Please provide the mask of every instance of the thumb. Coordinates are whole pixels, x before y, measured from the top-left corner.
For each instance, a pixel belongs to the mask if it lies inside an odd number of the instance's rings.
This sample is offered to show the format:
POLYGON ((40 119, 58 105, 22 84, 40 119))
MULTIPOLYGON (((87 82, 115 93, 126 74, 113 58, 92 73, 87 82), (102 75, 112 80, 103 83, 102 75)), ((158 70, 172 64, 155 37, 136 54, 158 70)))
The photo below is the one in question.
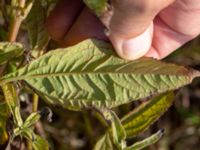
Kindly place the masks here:
POLYGON ((173 2, 175 0, 159 0, 155 2, 154 0, 122 0, 124 1, 118 0, 113 0, 111 4, 111 9, 103 15, 102 14, 101 20, 106 27, 108 28, 108 32, 106 33, 113 45, 115 49, 119 56, 125 59, 132 60, 139 58, 143 56, 148 52, 151 47, 152 40, 153 36, 153 20, 156 15, 163 9, 173 2))

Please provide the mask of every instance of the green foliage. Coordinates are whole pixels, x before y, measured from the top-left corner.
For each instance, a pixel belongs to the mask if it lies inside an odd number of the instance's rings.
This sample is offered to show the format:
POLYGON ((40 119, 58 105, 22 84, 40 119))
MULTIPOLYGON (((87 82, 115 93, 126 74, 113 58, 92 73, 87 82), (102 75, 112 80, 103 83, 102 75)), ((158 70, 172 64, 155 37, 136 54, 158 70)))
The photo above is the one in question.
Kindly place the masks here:
POLYGON ((4 91, 5 100, 9 108, 9 110, 13 116, 13 119, 16 126, 21 126, 22 124, 22 120, 21 118, 19 105, 17 96, 14 86, 11 84, 9 83, 2 86, 3 93, 4 91))
POLYGON ((8 139, 8 135, 6 130, 6 126, 9 113, 7 104, 5 102, 1 102, 3 103, 0 103, 0 145, 6 144, 5 143, 8 139))
MULTIPOLYGON (((35 134, 32 127, 33 127, 36 122, 38 122, 41 117, 42 116, 38 113, 40 112, 35 112, 31 114, 30 113, 30 117, 29 115, 26 120, 19 125, 18 124, 14 131, 13 139, 17 136, 22 136, 29 140, 32 145, 34 149, 35 150, 47 150, 49 149, 48 142, 44 139, 38 135, 35 134)), ((19 118, 17 119, 21 120, 23 119, 19 118)), ((15 116, 16 116, 16 114, 12 115, 15 116)), ((19 116, 18 114, 17 116, 19 116)))
MULTIPOLYGON (((33 126, 36 122, 38 122, 41 116, 40 116, 39 112, 35 112, 30 115, 25 121, 25 123, 22 119, 20 112, 20 107, 18 103, 17 95, 15 89, 13 85, 9 83, 6 84, 2 86, 2 87, 5 97, 6 102, 13 117, 15 127, 13 137, 11 138, 12 140, 17 136, 22 136, 28 139, 32 144, 35 150, 44 150, 42 149, 48 150, 48 145, 46 141, 34 133, 32 128, 29 127, 33 126)), ((2 129, 2 130, 4 134, 5 134, 5 128, 2 129)), ((6 135, 3 137, 6 138, 6 135)), ((2 141, 3 143, 3 140, 2 141)))
POLYGON ((122 149, 124 146, 124 141, 126 137, 126 133, 124 128, 121 123, 120 119, 118 117, 115 113, 114 111, 110 110, 108 110, 102 109, 101 112, 105 119, 108 123, 110 128, 108 129, 108 133, 107 133, 108 135, 103 136, 97 144, 97 146, 99 142, 99 146, 96 147, 100 147, 103 143, 101 142, 105 140, 109 143, 107 143, 109 146, 110 142, 108 141, 112 141, 113 145, 114 148, 115 146, 115 149, 122 149))
POLYGON ((28 139, 28 140, 32 145, 34 149, 35 150, 49 150, 48 142, 44 139, 38 135, 36 135, 33 131, 33 129, 25 127, 22 128, 18 129, 20 128, 15 129, 15 134, 16 136, 19 135, 24 137, 28 139))
POLYGON ((109 133, 106 134, 102 137, 101 138, 96 144, 93 150, 115 150, 115 148, 111 140, 109 133))
POLYGON ((48 142, 39 136, 37 134, 36 137, 34 141, 32 142, 34 150, 49 150, 48 142))
POLYGON ((113 53, 112 48, 104 43, 92 40, 87 40, 75 46, 64 49, 59 49, 48 53, 37 59, 18 71, 7 75, 1 78, 1 84, 5 84, 5 83, 19 80, 23 80, 27 83, 43 97, 47 98, 50 103, 59 104, 65 107, 76 109, 92 107, 106 107, 110 108, 149 96, 156 93, 157 94, 176 89, 187 84, 191 83, 192 79, 199 73, 193 70, 187 69, 183 67, 165 63, 153 59, 145 58, 134 61, 127 61, 121 59, 113 53))
POLYGON ((35 124, 37 122, 38 122, 41 117, 39 113, 38 112, 34 112, 31 114, 30 115, 25 121, 23 125, 23 126, 28 128, 35 124))
POLYGON ((27 28, 29 37, 30 45, 32 50, 36 50, 39 51, 44 50, 48 43, 49 39, 45 26, 46 15, 46 11, 44 7, 41 5, 42 1, 36 0, 29 14, 26 19, 25 24, 27 28))
MULTIPOLYGON (((4 1, 7 5, 5 10, 9 9, 9 13, 0 11, 0 21, 3 20, 4 28, 0 28, 0 39, 3 40, 9 39, 9 41, 0 42, 0 77, 0 85, 4 96, 0 96, 0 145, 6 143, 9 138, 11 143, 19 136, 29 142, 34 150, 48 150, 50 146, 46 140, 34 132, 35 124, 41 119, 41 112, 37 111, 38 103, 38 98, 37 94, 52 104, 56 104, 68 109, 79 110, 84 108, 98 110, 106 123, 106 132, 94 146, 94 150, 140 150, 158 141, 163 135, 163 129, 149 137, 141 141, 134 143, 128 147, 126 143, 127 138, 134 137, 148 129, 172 104, 174 97, 173 90, 177 89, 192 82, 192 80, 200 75, 198 71, 148 58, 143 58, 133 61, 123 60, 116 55, 111 45, 105 43, 100 41, 89 39, 71 47, 54 50, 44 54, 50 41, 45 26, 45 22, 50 5, 57 0, 37 0, 21 1, 13 0, 9 1, 4 1), (113 110, 109 109, 148 97, 153 95, 157 95, 139 106, 120 120, 113 110), (21 113, 20 101, 20 97, 23 92, 28 95, 28 99, 33 102, 32 112, 24 117, 21 113), (24 28, 28 33, 29 42, 19 43, 15 42, 22 23, 24 28), (12 124, 13 128, 10 135, 7 134, 6 127, 9 115, 12 115, 12 124), (26 91, 27 87, 32 88, 32 94, 26 91), (37 58, 29 63, 29 58, 37 58), (25 46, 30 55, 30 57, 25 51, 25 46), (9 23, 9 28, 6 28, 7 22, 9 23), (23 55, 27 57, 19 57, 23 55)), ((108 0, 83 0, 90 9, 95 12, 97 16, 101 16, 109 7, 108 0)), ((199 124, 199 117, 193 115, 193 122, 199 124)))
POLYGON ((19 43, 14 43, 4 42, 0 42, 0 65, 4 64, 5 63, 14 58, 16 58, 22 55, 24 51, 23 45, 19 43))
POLYGON ((106 134, 102 137, 100 139, 96 144, 93 150, 115 150, 115 148, 112 142, 109 134, 108 133, 106 134))
POLYGON ((140 150, 146 148, 146 147, 151 145, 157 142, 163 135, 163 130, 159 130, 158 132, 149 137, 142 141, 135 143, 131 146, 124 149, 125 150, 140 150))
POLYGON ((114 143, 117 145, 117 144, 122 145, 123 145, 123 143, 126 137, 126 132, 123 126, 122 125, 120 120, 117 116, 113 111, 110 111, 110 114, 112 118, 111 119, 111 131, 110 131, 112 136, 113 142, 114 143))
POLYGON ((104 11, 106 11, 108 4, 108 0, 83 0, 88 7, 93 11, 94 11, 97 16, 101 16, 104 11))
POLYGON ((145 102, 134 110, 124 117, 122 119, 122 123, 127 135, 127 137, 131 137, 135 136, 149 128, 149 126, 155 122, 172 104, 172 103, 175 98, 173 92, 169 92, 169 93, 162 94, 146 102, 145 102))
POLYGON ((101 149, 99 148, 105 149, 108 147, 113 150, 115 146, 115 149, 132 150, 138 150, 146 147, 156 142, 162 137, 163 133, 162 129, 150 137, 142 141, 134 143, 132 146, 128 147, 126 145, 126 138, 129 138, 135 136, 139 134, 145 130, 150 127, 150 125, 162 115, 171 105, 174 99, 174 95, 173 92, 167 92, 169 93, 162 94, 153 98, 142 104, 130 113, 123 117, 121 122, 113 111, 109 111, 109 113, 104 111, 104 115, 106 119, 111 121, 111 123, 110 127, 107 132, 97 143, 94 148, 96 150, 101 149))

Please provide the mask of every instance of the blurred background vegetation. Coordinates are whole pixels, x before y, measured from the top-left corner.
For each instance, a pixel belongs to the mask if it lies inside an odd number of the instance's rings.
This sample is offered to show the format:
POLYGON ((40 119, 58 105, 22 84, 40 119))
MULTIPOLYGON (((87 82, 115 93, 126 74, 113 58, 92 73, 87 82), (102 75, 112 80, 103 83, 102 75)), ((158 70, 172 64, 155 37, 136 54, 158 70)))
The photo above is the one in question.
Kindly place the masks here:
MULTIPOLYGON (((200 150, 200 79, 196 79, 193 83, 177 91, 177 95, 174 104, 156 123, 152 125, 150 129, 137 137, 129 140, 131 143, 149 136, 153 133, 162 128, 165 129, 165 135, 158 143, 146 149, 151 150, 200 150)), ((96 113, 91 111, 75 112, 66 110, 60 107, 49 106, 41 100, 39 102, 39 110, 47 106, 53 111, 52 122, 48 122, 44 119, 36 124, 36 132, 47 139, 53 149, 60 150, 90 150, 105 131, 105 128, 96 113)), ((169 56, 165 61, 192 67, 200 71, 200 37, 198 37, 181 48, 169 56)), ((1 1, 0 10, 0 41, 5 40, 6 34, 7 21, 3 17, 5 6, 5 1, 1 1)), ((21 99, 21 113, 24 118, 31 112, 32 102, 27 94, 26 97, 21 99)), ((115 110, 120 117, 125 115, 139 105, 142 101, 138 101, 130 104, 121 106, 115 110)), ((22 28, 20 32, 19 40, 26 44, 27 41, 26 28, 22 28)), ((12 146, 12 150, 23 148, 23 144, 16 140, 12 146)), ((50 41, 49 47, 57 47, 53 41, 50 41)), ((54 3, 48 9, 49 12, 53 7, 56 1, 50 1, 54 3)), ((1 150, 3 150, 5 145, 0 147, 1 150)))

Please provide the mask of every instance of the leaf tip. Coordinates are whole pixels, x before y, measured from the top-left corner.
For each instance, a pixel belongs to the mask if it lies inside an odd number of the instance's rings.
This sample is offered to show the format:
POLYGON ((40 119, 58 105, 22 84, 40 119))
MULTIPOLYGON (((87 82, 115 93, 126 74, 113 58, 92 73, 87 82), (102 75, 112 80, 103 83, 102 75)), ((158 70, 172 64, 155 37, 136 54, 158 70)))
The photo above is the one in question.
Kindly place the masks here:
POLYGON ((163 137, 165 133, 165 129, 161 129, 157 132, 157 136, 160 138, 162 138, 163 137))
POLYGON ((191 75, 191 80, 196 79, 194 78, 200 77, 200 71, 196 70, 192 70, 191 73, 190 77, 191 75))

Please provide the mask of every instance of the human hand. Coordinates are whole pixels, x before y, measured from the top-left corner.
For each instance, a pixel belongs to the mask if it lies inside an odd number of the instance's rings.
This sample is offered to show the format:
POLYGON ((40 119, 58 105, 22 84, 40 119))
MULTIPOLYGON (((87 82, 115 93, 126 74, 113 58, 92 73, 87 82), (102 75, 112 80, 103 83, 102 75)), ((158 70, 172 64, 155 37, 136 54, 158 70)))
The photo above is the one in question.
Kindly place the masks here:
POLYGON ((152 57, 159 59, 161 59, 165 57, 187 42, 191 40, 200 34, 200 0, 155 0, 132 0, 112 0, 113 10, 113 15, 108 18, 101 17, 101 23, 84 5, 81 0, 60 0, 56 7, 51 13, 47 21, 47 28, 53 39, 66 46, 75 44, 87 38, 95 38, 105 40, 110 40, 119 56, 125 59, 133 60, 143 56, 152 57), (105 37, 104 31, 105 27, 109 29, 109 34, 105 37))

